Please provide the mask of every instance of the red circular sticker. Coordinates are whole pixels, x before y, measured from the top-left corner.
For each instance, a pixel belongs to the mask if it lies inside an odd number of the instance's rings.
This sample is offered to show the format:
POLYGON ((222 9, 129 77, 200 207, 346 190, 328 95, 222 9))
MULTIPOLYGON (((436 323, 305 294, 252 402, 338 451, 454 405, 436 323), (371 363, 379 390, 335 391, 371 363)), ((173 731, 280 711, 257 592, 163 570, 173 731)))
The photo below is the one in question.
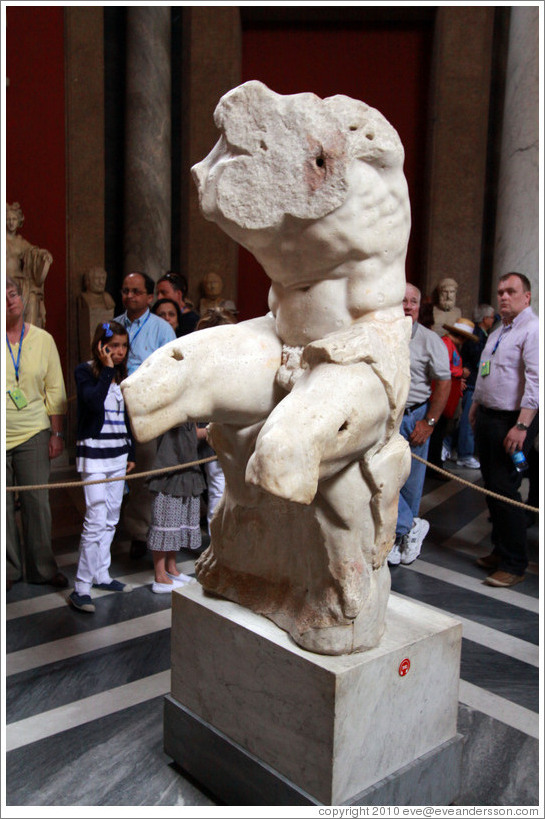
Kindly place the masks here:
POLYGON ((405 676, 408 672, 410 668, 410 661, 407 657, 401 661, 401 662, 399 666, 398 672, 400 676, 405 676))

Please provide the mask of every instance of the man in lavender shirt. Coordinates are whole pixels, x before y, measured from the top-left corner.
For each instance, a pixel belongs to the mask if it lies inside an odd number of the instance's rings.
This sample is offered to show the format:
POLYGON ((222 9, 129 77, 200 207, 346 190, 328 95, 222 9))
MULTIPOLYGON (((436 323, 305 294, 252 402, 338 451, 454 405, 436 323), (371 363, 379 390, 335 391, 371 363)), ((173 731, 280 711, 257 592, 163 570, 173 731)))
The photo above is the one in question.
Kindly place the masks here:
MULTIPOLYGON (((501 324, 489 337, 482 354, 469 419, 474 428, 476 444, 486 488, 510 499, 521 501, 519 492, 522 476, 515 468, 512 457, 518 449, 527 453, 532 445, 538 426, 539 386, 539 321, 531 307, 531 286, 527 276, 511 271, 500 278, 497 292, 501 324)), ((525 511, 505 501, 486 496, 492 522, 492 553, 476 561, 478 565, 491 571, 484 583, 498 587, 510 587, 522 581, 528 564, 525 511)))

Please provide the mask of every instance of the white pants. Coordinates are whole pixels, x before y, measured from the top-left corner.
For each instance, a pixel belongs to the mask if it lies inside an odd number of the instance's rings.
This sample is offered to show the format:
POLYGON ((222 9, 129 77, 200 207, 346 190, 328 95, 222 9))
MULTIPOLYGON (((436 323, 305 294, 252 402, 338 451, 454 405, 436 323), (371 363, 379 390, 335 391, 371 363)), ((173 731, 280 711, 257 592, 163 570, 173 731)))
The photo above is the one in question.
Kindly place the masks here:
POLYGON ((215 509, 223 494, 225 486, 225 478, 221 467, 218 461, 212 461, 205 464, 205 468, 207 479, 208 503, 207 513, 208 531, 210 535, 210 523, 215 509))
MULTIPOLYGON (((89 595, 92 583, 109 583, 112 579, 109 573, 111 559, 110 548, 115 532, 116 525, 119 519, 125 481, 117 481, 109 483, 100 483, 83 487, 86 505, 86 511, 80 543, 80 552, 75 585, 76 594, 89 595)), ((126 465, 118 470, 106 473, 82 473, 82 481, 97 480, 122 476, 126 471, 126 465)))

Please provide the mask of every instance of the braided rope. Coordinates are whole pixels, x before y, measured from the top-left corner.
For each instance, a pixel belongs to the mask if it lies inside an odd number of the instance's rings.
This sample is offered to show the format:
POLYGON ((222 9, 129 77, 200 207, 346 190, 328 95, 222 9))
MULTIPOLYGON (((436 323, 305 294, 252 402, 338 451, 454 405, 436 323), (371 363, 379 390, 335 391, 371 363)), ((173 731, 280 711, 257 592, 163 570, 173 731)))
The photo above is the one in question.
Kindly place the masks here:
POLYGON ((46 489, 76 488, 91 485, 144 478, 149 476, 187 469, 187 468, 217 460, 217 456, 212 456, 207 458, 168 467, 109 478, 97 480, 82 481, 62 482, 50 484, 46 484, 23 486, 12 486, 6 487, 6 492, 11 492, 32 491, 46 489))
MULTIPOLYGON (((90 481, 79 481, 23 486, 10 486, 5 488, 7 492, 18 492, 48 489, 74 488, 123 480, 141 479, 149 476, 167 473, 174 471, 184 470, 190 467, 218 460, 216 455, 210 457, 174 466, 105 479, 90 481)), ((481 493, 531 512, 539 513, 539 509, 529 505, 509 498, 478 486, 435 465, 412 453, 413 458, 447 477, 473 489, 481 493)))
POLYGON ((533 512, 539 513, 539 509, 491 491, 477 485, 460 477, 454 475, 450 472, 439 467, 427 461, 413 453, 411 453, 412 457, 436 471, 452 479, 477 491, 494 498, 533 512))

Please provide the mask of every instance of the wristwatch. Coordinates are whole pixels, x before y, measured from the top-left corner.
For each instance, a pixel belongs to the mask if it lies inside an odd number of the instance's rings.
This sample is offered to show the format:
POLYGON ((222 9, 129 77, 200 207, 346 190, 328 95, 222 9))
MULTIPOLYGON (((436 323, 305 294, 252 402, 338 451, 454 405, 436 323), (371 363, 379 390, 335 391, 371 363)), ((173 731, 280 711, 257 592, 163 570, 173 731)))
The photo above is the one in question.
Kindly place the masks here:
POLYGON ((51 431, 51 435, 63 439, 65 437, 63 432, 53 431, 51 431))
POLYGON ((424 419, 426 422, 430 427, 434 427, 436 424, 436 419, 434 418, 429 418, 424 419))
POLYGON ((523 431, 527 431, 529 427, 529 426, 519 421, 515 425, 517 429, 523 431))

